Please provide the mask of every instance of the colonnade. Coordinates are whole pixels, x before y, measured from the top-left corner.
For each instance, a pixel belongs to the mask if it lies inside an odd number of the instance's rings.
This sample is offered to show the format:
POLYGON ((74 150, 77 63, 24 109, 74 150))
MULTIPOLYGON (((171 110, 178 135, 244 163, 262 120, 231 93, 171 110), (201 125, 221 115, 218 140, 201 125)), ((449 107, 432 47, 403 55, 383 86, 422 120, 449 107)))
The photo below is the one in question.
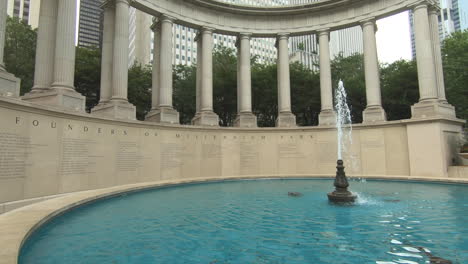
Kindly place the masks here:
MULTIPOLYGON (((73 85, 75 57, 75 48, 74 43, 76 16, 76 0, 50 0, 41 2, 34 83, 33 90, 22 99, 84 111, 84 97, 76 92, 73 85)), ((135 107, 127 101, 128 85, 129 0, 111 0, 104 3, 104 23, 102 49, 101 88, 99 104, 92 110, 94 114, 123 119, 135 119, 135 107)), ((413 6, 420 101, 412 107, 413 118, 440 115, 454 117, 454 108, 446 102, 438 30, 437 10, 424 1, 413 6)), ((163 14, 155 19, 151 29, 154 33, 154 50, 152 88, 152 108, 146 117, 146 121, 179 124, 179 113, 173 108, 172 51, 172 29, 176 19, 163 14)), ((220 120, 213 110, 213 33, 217 29, 201 26, 197 34, 196 113, 192 121, 194 125, 217 126, 220 120)), ((387 119, 382 103, 376 40, 376 21, 372 18, 360 22, 363 33, 365 79, 367 106, 363 113, 363 123, 382 122, 387 119)), ((241 127, 256 127, 256 118, 252 111, 251 70, 250 59, 250 41, 253 34, 248 32, 239 32, 238 37, 238 114, 234 125, 241 127)), ((278 112, 277 127, 292 127, 296 125, 295 117, 291 110, 291 100, 288 44, 289 32, 279 32, 276 37, 278 73, 278 112)), ((333 125, 335 121, 335 113, 333 105, 333 88, 331 76, 329 43, 331 28, 316 31, 319 40, 321 109, 319 117, 319 125, 333 125)), ((4 35, 4 25, 0 24, 0 51, 3 51, 4 35)), ((0 52, 0 70, 3 69, 3 52, 0 52)))

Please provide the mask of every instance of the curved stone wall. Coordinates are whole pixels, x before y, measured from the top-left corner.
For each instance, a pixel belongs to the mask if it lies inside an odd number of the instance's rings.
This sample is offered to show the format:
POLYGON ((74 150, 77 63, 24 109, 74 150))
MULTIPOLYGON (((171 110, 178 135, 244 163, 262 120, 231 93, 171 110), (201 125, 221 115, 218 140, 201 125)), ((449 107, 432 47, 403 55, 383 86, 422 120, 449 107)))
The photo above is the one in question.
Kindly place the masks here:
POLYGON ((420 0, 343 0, 324 0, 314 3, 294 6, 272 7, 261 7, 233 5, 212 0, 173 0, 169 1, 149 0, 133 0, 131 4, 141 10, 155 16, 162 14, 171 16, 176 19, 176 23, 196 28, 201 27, 214 28, 216 32, 235 35, 241 32, 253 33, 253 37, 276 37, 279 32, 288 33, 292 35, 301 35, 313 33, 324 29, 333 30, 358 25, 361 21, 385 17, 409 9, 414 5, 421 2, 420 0))
MULTIPOLYGON (((233 128, 212 128, 189 126, 168 126, 136 121, 123 121, 93 117, 87 114, 65 113, 61 110, 11 99, 0 98, 0 191, 0 203, 71 192, 141 182, 202 177, 255 176, 308 176, 313 175, 334 176, 336 163, 336 133, 334 127, 303 127, 286 129, 274 128, 249 129, 233 128)), ((446 176, 447 161, 453 157, 446 145, 451 137, 459 136, 461 121, 442 119, 421 120, 386 122, 379 125, 356 125, 353 130, 353 143, 350 156, 345 159, 348 175, 397 176, 446 176)))

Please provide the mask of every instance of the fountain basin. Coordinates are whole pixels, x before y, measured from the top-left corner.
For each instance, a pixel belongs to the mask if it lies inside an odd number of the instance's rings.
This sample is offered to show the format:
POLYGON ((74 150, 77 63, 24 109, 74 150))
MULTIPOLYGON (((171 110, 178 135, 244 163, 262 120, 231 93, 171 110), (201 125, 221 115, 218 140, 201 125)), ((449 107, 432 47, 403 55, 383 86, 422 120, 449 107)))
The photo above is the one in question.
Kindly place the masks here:
POLYGON ((371 263, 401 259, 423 261, 429 258, 423 254, 415 254, 421 257, 403 257, 389 253, 408 253, 403 247, 420 246, 430 249, 433 254, 448 259, 459 259, 462 263, 468 260, 463 250, 467 242, 467 221, 464 206, 467 202, 463 194, 468 190, 468 186, 421 183, 370 181, 364 184, 353 182, 353 190, 361 194, 355 207, 337 207, 329 205, 323 191, 333 182, 329 180, 275 180, 271 181, 250 181, 228 182, 183 186, 133 193, 93 203, 70 211, 52 220, 32 234, 23 247, 19 263, 26 263, 33 258, 36 264, 43 258, 60 262, 60 257, 66 257, 71 263, 75 257, 92 262, 121 262, 144 263, 156 259, 161 263, 226 263, 272 262, 289 263, 371 263), (304 196, 297 198, 287 197, 288 190, 300 191, 304 196), (435 210, 443 210, 444 215, 434 215, 435 210), (402 242, 401 246, 393 243, 393 239, 402 242), (384 200, 400 200, 389 204, 384 200), (67 241, 55 240, 63 238, 72 239, 67 241))

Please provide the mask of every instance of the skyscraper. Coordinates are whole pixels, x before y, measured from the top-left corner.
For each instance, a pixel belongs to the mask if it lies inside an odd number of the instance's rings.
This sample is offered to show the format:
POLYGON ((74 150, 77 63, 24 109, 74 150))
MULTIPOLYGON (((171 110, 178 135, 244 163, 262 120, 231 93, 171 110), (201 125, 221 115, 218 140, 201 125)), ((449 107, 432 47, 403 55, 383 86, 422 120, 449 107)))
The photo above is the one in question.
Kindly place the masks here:
POLYGON ((39 15, 40 5, 40 0, 8 0, 7 7, 7 14, 12 17, 17 17, 27 22, 33 28, 38 28, 39 15))
POLYGON ((101 0, 81 0, 80 4, 79 15, 78 41, 78 46, 85 47, 95 47, 99 48, 101 46, 102 32, 102 17, 101 0))

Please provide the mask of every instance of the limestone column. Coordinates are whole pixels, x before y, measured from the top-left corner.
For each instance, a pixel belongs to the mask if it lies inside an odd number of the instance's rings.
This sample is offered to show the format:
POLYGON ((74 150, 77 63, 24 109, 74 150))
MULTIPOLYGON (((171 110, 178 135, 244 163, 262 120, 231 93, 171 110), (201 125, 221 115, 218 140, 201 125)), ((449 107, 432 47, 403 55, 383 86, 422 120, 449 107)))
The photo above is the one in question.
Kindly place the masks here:
MULTIPOLYGON (((129 5, 128 0, 115 0, 107 3, 105 15, 107 19, 105 17, 105 27, 108 21, 109 35, 104 35, 104 39, 113 43, 103 43, 103 62, 101 74, 110 79, 109 83, 103 85, 105 86, 110 85, 112 92, 109 100, 105 104, 101 104, 93 108, 93 113, 103 116, 110 117, 117 119, 128 119, 132 120, 136 119, 136 108, 128 102, 128 64, 129 42, 129 5), (111 15, 114 14, 113 20, 111 15), (113 30, 109 28, 113 26, 113 30)), ((109 93, 106 89, 104 93, 109 93)), ((106 34, 105 29, 104 27, 104 34, 106 34)), ((109 96, 110 94, 104 95, 109 96)))
POLYGON ((292 114, 291 109, 290 82, 289 61, 288 46, 288 42, 289 34, 285 33, 281 33, 277 35, 277 41, 276 45, 278 52, 277 66, 278 84, 278 117, 276 121, 276 127, 287 127, 296 126, 296 122, 294 114, 292 114))
POLYGON ((115 12, 115 6, 111 5, 103 6, 104 10, 103 33, 102 47, 101 68, 100 93, 100 99, 99 104, 105 104, 111 99, 112 95, 112 84, 113 56, 114 44, 113 46, 114 36, 115 12))
POLYGON ((199 116, 193 120, 195 125, 213 126, 219 126, 219 119, 218 115, 213 112, 213 65, 212 61, 213 41, 213 29, 205 27, 201 29, 202 47, 198 47, 198 49, 202 48, 201 53, 202 62, 201 69, 200 113, 199 116))
POLYGON ((428 17, 428 8, 427 4, 420 4, 414 8, 413 12, 414 14, 414 18, 416 53, 418 74, 420 97, 420 101, 431 100, 437 99, 438 95, 437 88, 437 83, 434 64, 434 60, 432 43, 428 17))
POLYGON ((56 37, 55 49, 54 70, 54 80, 52 84, 52 88, 57 89, 63 89, 74 90, 75 51, 75 43, 76 21, 76 1, 72 0, 62 0, 58 1, 58 5, 56 37))
POLYGON ((238 38, 239 49, 238 56, 238 75, 237 73, 238 81, 238 113, 237 117, 235 121, 235 126, 242 127, 256 127, 257 123, 256 116, 252 112, 251 70, 250 59, 250 42, 251 34, 247 33, 241 33, 238 38))
POLYGON ((37 39, 35 65, 34 84, 32 88, 32 92, 36 92, 36 91, 50 88, 53 82, 54 70, 55 40, 57 19, 57 0, 51 0, 49 1, 41 1, 40 6, 40 12, 37 39), (50 67, 44 67, 44 65, 50 65, 50 67))
POLYGON ((455 117, 454 107, 448 104, 443 103, 439 98, 438 81, 438 74, 436 68, 436 56, 434 56, 433 35, 429 22, 428 5, 424 2, 415 6, 413 10, 414 18, 416 53, 418 78, 420 97, 419 102, 412 106, 412 118, 423 118, 433 116, 438 116, 455 117))
POLYGON ((319 56, 320 78, 321 105, 321 111, 319 115, 319 125, 332 125, 336 123, 336 116, 333 105, 332 81, 331 74, 330 57, 329 42, 329 38, 330 34, 328 29, 325 29, 318 32, 319 40, 319 56))
POLYGON ((361 22, 361 26, 363 31, 364 62, 365 76, 366 92, 367 106, 363 113, 363 123, 369 122, 386 121, 386 115, 384 110, 382 107, 381 95, 380 80, 379 68, 377 50, 375 32, 376 34, 376 24, 374 19, 361 22))
POLYGON ((441 52, 441 48, 439 34, 439 26, 438 17, 439 11, 435 8, 431 8, 429 11, 429 19, 431 35, 432 45, 433 49, 434 61, 436 73, 437 86, 438 94, 438 100, 445 103, 447 102, 445 92, 445 87, 444 83, 443 70, 441 52))
POLYGON ((161 39, 160 24, 153 24, 151 28, 154 34, 153 44, 153 48, 152 77, 152 109, 158 109, 159 107, 159 84, 160 76, 159 78, 160 71, 160 67, 161 39))
POLYGON ((80 111, 85 111, 85 97, 75 91, 74 84, 75 58, 75 42, 76 22, 77 0, 55 0, 45 3, 41 3, 41 12, 44 11, 40 16, 38 41, 37 41, 35 83, 32 92, 24 96, 23 99, 38 103, 57 106, 80 111))
POLYGON ((157 76, 159 80, 159 86, 158 84, 159 94, 157 100, 159 100, 159 111, 154 117, 154 121, 164 123, 179 123, 179 114, 173 107, 172 103, 173 89, 172 66, 172 31, 174 18, 164 15, 160 17, 160 36, 158 36, 160 45, 154 49, 159 48, 159 52, 158 56, 159 60, 159 72, 157 76))
POLYGON ((0 96, 15 97, 19 97, 19 90, 20 80, 13 75, 7 72, 6 71, 4 63, 4 53, 6 28, 7 8, 7 0, 2 0, 0 3, 0 96))
POLYGON ((195 116, 192 118, 191 123, 195 125, 197 121, 200 117, 201 105, 201 85, 202 63, 202 39, 201 32, 198 32, 194 40, 195 41, 197 45, 196 70, 196 111, 195 116))

